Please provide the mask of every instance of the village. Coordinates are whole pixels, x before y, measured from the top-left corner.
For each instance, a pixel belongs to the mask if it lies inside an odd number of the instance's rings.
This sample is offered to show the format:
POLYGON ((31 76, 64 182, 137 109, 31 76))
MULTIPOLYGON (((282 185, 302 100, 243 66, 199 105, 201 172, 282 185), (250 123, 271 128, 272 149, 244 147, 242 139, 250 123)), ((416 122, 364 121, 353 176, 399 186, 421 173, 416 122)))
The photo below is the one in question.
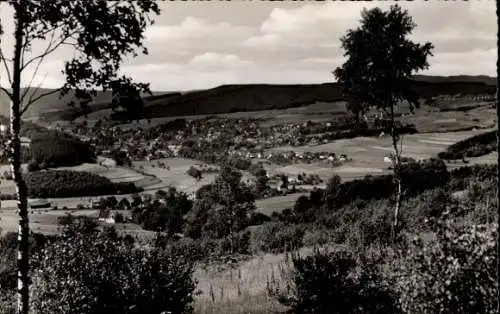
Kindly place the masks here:
MULTIPOLYGON (((308 163, 319 162, 329 163, 333 167, 347 161, 349 157, 341 152, 337 153, 309 152, 302 153, 291 150, 280 152, 271 152, 270 149, 285 146, 319 145, 329 142, 326 132, 332 132, 338 130, 339 126, 330 122, 322 123, 315 122, 289 123, 267 127, 259 127, 259 119, 241 119, 212 118, 191 121, 177 120, 147 129, 139 128, 131 131, 114 126, 104 126, 102 122, 97 122, 98 127, 89 127, 85 124, 78 124, 73 126, 73 132, 94 146, 98 155, 105 157, 117 157, 118 154, 128 160, 152 160, 173 157, 193 158, 193 151, 203 151, 208 153, 259 161, 268 161, 281 164, 289 164, 297 162, 304 162, 308 163)), ((198 154, 197 158, 206 159, 198 154)))

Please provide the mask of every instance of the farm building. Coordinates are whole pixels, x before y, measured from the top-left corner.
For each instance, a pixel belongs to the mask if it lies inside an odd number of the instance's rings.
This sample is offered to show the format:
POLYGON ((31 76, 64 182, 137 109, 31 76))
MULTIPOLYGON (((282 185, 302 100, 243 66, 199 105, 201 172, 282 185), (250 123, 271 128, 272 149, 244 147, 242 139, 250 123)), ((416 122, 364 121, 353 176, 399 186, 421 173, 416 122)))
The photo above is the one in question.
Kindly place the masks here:
POLYGON ((31 139, 30 139, 26 137, 20 137, 21 146, 26 147, 30 147, 31 143, 31 139))
POLYGON ((98 220, 99 221, 109 224, 122 223, 127 221, 131 221, 131 217, 130 212, 126 211, 118 211, 104 210, 104 209, 99 211, 98 220))
POLYGON ((28 205, 30 209, 44 208, 48 208, 52 205, 51 204, 48 200, 44 199, 33 199, 35 200, 30 200, 28 201, 28 205))
POLYGON ((115 222, 115 218, 113 214, 112 214, 110 210, 100 210, 99 213, 98 220, 109 224, 114 224, 115 222))

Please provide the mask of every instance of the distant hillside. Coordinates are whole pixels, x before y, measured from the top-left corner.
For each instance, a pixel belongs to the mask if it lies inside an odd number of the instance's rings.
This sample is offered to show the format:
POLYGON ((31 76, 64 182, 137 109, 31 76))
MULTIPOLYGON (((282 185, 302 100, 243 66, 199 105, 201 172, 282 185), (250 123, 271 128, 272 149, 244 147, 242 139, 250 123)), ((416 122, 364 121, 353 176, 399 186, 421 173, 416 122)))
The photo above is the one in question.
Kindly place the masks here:
MULTIPOLYGON (((153 92, 154 96, 146 97, 146 114, 152 117, 161 117, 206 114, 214 114, 287 108, 305 106, 317 102, 331 102, 344 100, 341 94, 341 85, 337 83, 323 83, 325 84, 285 85, 257 84, 231 85, 225 85, 210 89, 192 91, 188 93, 153 92)), ((494 94, 496 87, 496 79, 488 76, 453 76, 449 77, 416 75, 414 79, 417 92, 424 98, 448 94, 494 94)), ((109 111, 110 93, 99 93, 90 109, 74 108, 66 106, 70 95, 61 100, 55 95, 32 106, 26 117, 37 117, 43 120, 73 120, 85 114, 102 112, 102 116, 109 116, 109 111)), ((2 101, 6 95, 0 95, 1 114, 8 115, 8 103, 2 101)))
MULTIPOLYGON (((60 99, 60 93, 55 93, 41 99, 30 106, 30 107, 24 115, 23 118, 29 118, 38 117, 51 114, 53 112, 65 111, 69 109, 80 112, 81 108, 72 108, 67 105, 74 97, 74 92, 70 92, 69 94, 60 99)), ((108 108, 111 101, 111 92, 98 92, 96 97, 94 97, 92 106, 96 106, 92 111, 108 108)), ((0 91, 0 115, 5 116, 9 116, 9 100, 6 94, 2 91, 0 91)), ((158 96, 165 97, 165 92, 154 92, 150 99, 156 99, 158 96)), ((51 91, 51 89, 40 89, 36 92, 35 97, 41 94, 46 93, 51 91)), ((23 88, 22 93, 27 89, 23 88)), ((175 95, 178 93, 172 93, 175 95)), ((31 90, 29 96, 32 92, 31 90)))

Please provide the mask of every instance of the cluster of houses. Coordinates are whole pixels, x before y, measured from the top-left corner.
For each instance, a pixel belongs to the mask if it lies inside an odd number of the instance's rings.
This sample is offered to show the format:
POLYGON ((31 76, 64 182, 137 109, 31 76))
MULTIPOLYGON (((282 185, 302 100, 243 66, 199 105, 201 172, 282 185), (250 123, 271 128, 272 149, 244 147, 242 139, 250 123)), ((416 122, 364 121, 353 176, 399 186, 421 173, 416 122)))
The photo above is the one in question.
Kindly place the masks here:
POLYGON ((333 165, 348 161, 347 155, 343 154, 338 155, 332 152, 299 152, 290 150, 288 151, 279 151, 269 152, 250 150, 232 150, 228 151, 228 156, 234 156, 249 159, 255 159, 260 161, 265 160, 282 164, 293 163, 309 163, 322 162, 329 163, 333 165))
MULTIPOLYGON (((333 162, 341 161, 347 157, 333 154, 325 154, 317 153, 313 154, 286 152, 282 153, 264 153, 264 151, 281 146, 296 146, 309 144, 313 145, 329 142, 320 135, 311 134, 306 136, 304 130, 312 123, 290 123, 268 127, 260 126, 257 119, 242 119, 212 118, 185 122, 185 128, 163 132, 147 129, 122 130, 116 127, 90 128, 79 128, 80 132, 86 131, 85 135, 101 156, 112 157, 113 152, 119 151, 125 155, 131 160, 151 160, 163 158, 180 156, 183 147, 189 146, 188 142, 194 143, 199 146, 203 145, 204 150, 213 152, 219 150, 230 155, 251 159, 278 159, 284 161, 292 161, 325 160, 333 162)), ((332 122, 326 122, 321 129, 332 127, 332 122)), ((318 123, 314 123, 314 127, 318 128, 318 123)), ((161 130, 161 126, 157 126, 158 130, 161 130)))
POLYGON ((494 101, 495 99, 494 95, 493 94, 489 94, 469 95, 456 94, 454 95, 441 95, 433 97, 432 98, 433 101, 439 100, 444 101, 442 100, 450 101, 459 99, 463 100, 478 101, 494 101))

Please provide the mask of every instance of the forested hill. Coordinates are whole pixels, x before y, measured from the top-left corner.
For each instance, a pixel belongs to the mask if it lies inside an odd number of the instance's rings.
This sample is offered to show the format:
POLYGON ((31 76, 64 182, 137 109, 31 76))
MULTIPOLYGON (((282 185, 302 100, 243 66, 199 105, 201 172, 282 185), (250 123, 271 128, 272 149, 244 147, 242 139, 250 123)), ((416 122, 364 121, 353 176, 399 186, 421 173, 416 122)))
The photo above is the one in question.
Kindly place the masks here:
MULTIPOLYGON (((341 85, 337 83, 326 83, 322 84, 282 84, 278 85, 264 84, 225 85, 209 89, 186 92, 154 92, 152 96, 146 98, 146 114, 156 117, 225 113, 243 111, 255 111, 273 109, 281 109, 302 106, 318 102, 330 102, 343 100, 341 93, 341 85)), ((442 95, 467 94, 471 95, 482 94, 493 94, 496 89, 496 79, 488 76, 427 76, 419 75, 414 78, 416 91, 424 98, 442 95)), ((27 113, 26 117, 36 117, 46 120, 72 120, 84 114, 102 111, 103 116, 110 114, 109 105, 110 97, 109 93, 100 93, 89 109, 67 107, 68 97, 60 99, 55 95, 33 105, 27 113)), ((1 115, 8 115, 8 102, 5 95, 0 95, 1 115)))

